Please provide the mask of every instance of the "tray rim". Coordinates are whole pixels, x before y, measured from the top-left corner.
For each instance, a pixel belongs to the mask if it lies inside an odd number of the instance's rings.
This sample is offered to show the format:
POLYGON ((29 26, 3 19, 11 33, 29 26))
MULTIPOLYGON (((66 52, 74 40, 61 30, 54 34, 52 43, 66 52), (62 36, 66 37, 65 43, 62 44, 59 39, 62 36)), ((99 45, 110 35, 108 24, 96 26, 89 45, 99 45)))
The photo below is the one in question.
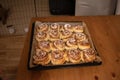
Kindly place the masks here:
MULTIPOLYGON (((30 67, 30 66, 31 52, 33 40, 33 38, 34 34, 33 36, 35 29, 35 24, 37 21, 34 22, 32 23, 32 27, 31 31, 32 29, 30 37, 30 43, 28 44, 30 44, 29 48, 28 59, 27 66, 28 70, 43 70, 54 69, 68 67, 81 66, 79 67, 88 66, 94 66, 101 65, 102 64, 102 60, 98 62, 92 61, 94 62, 89 62, 85 63, 75 64, 63 65, 59 65, 49 66, 45 66, 37 65, 34 67, 30 67)), ((101 58, 102 57, 100 57, 95 45, 94 44, 93 39, 92 41, 91 36, 89 32, 85 22, 83 21, 38 21, 38 22, 45 23, 43 22, 48 23, 46 22, 51 23, 54 23, 52 22, 57 23, 65 23, 65 22, 69 23, 67 22, 71 23, 69 22, 73 23, 77 23, 81 22, 85 24, 85 28, 86 27, 89 34, 90 38, 92 42, 92 46, 94 46, 95 51, 96 49, 97 55, 98 56, 101 58)), ((88 35, 88 34, 87 33, 87 35, 88 35)))

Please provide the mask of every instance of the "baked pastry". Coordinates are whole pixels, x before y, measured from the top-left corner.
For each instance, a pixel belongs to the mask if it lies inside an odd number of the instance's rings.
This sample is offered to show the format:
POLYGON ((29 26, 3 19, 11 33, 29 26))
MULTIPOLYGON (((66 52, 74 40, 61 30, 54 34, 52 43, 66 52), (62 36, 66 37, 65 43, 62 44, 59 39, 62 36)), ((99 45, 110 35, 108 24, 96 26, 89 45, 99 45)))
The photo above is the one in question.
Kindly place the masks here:
POLYGON ((77 49, 78 47, 77 42, 75 38, 70 38, 66 41, 66 45, 65 48, 68 49, 77 49))
POLYGON ((38 46, 40 49, 45 51, 48 52, 51 50, 50 47, 49 41, 40 41, 39 43, 38 41, 38 46))
POLYGON ((46 52, 42 50, 38 49, 36 49, 36 52, 34 56, 33 57, 34 60, 33 61, 34 64, 46 65, 47 64, 50 62, 50 55, 46 52))
POLYGON ((51 50, 55 51, 56 50, 64 50, 65 44, 63 40, 57 40, 51 43, 50 44, 51 50))
POLYGON ((48 31, 49 27, 48 28, 48 24, 42 23, 43 24, 38 24, 38 26, 36 26, 36 28, 37 32, 42 31, 48 31))
POLYGON ((73 32, 73 27, 69 24, 65 24, 64 27, 63 25, 61 30, 67 30, 73 32))
POLYGON ((84 33, 78 32, 77 31, 74 35, 74 38, 78 41, 82 41, 87 39, 87 37, 84 33))
POLYGON ((57 30, 50 30, 49 33, 49 40, 54 41, 59 39, 60 37, 59 31, 57 30))
POLYGON ((81 40, 78 44, 79 49, 83 49, 81 50, 86 49, 90 48, 90 44, 87 38, 86 40, 82 41, 81 40))
POLYGON ((76 25, 75 25, 73 30, 75 31, 73 32, 83 32, 84 31, 84 27, 82 25, 78 24, 76 25))
POLYGON ((95 53, 94 49, 92 49, 88 39, 89 38, 85 33, 84 29, 84 25, 78 24, 72 24, 66 23, 68 24, 58 23, 44 23, 38 22, 36 27, 35 27, 37 31, 35 31, 35 40, 36 38, 34 45, 33 45, 35 50, 33 56, 33 63, 35 64, 42 65, 46 65, 50 63, 50 65, 61 65, 65 63, 66 65, 67 63, 74 64, 81 63, 92 62, 94 61, 96 57, 96 53, 95 53))
POLYGON ((70 38, 72 36, 72 32, 67 30, 62 30, 60 33, 60 37, 61 39, 70 38))
POLYGON ((81 51, 78 49, 71 49, 73 50, 69 50, 68 53, 68 57, 70 62, 75 63, 79 63, 81 59, 81 51))
POLYGON ((50 29, 53 30, 59 30, 60 26, 59 24, 55 23, 54 23, 50 25, 50 29))
POLYGON ((95 60, 95 56, 96 56, 94 49, 90 48, 88 49, 84 49, 82 52, 81 58, 83 62, 91 62, 95 60))
POLYGON ((42 31, 38 32, 37 32, 35 36, 35 39, 38 41, 44 40, 48 40, 48 36, 46 32, 40 32, 42 31))
POLYGON ((51 54, 51 61, 53 65, 57 65, 62 64, 65 62, 65 55, 63 54, 66 54, 62 51, 58 50, 54 51, 52 51, 51 54))

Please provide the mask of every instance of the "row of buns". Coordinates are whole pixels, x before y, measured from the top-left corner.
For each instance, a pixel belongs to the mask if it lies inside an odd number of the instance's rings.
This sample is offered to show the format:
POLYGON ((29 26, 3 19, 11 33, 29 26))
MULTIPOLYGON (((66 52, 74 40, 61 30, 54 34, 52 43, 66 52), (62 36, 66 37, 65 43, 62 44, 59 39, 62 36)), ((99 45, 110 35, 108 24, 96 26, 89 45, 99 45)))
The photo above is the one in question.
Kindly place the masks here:
POLYGON ((85 27, 81 24, 64 24, 52 23, 53 24, 41 23, 43 24, 38 24, 36 28, 36 31, 39 31, 37 32, 41 31, 45 31, 46 32, 52 30, 59 31, 63 31, 67 30, 73 32, 83 32, 84 28, 85 27))
POLYGON ((38 48, 47 52, 51 51, 60 50, 64 50, 67 49, 65 50, 75 49, 79 48, 81 50, 90 48, 91 46, 88 40, 89 39, 87 39, 83 41, 77 41, 77 40, 73 38, 69 38, 69 39, 64 40, 66 41, 62 40, 50 41, 42 41, 36 42, 36 48, 38 48))
POLYGON ((73 26, 70 26, 70 24, 66 24, 63 26, 58 25, 60 24, 55 24, 54 22, 54 25, 50 24, 52 25, 42 24, 38 26, 36 26, 36 31, 35 36, 37 37, 35 37, 37 41, 46 40, 54 41, 60 39, 64 39, 72 37, 80 38, 85 37, 87 36, 82 32, 84 31, 84 27, 81 25, 76 25, 75 27, 75 24, 73 28, 73 26))
POLYGON ((64 50, 63 51, 59 50, 48 52, 44 51, 40 49, 36 49, 36 53, 33 57, 34 61, 33 63, 35 64, 44 65, 49 65, 47 64, 52 63, 54 65, 60 65, 66 63, 71 63, 75 64, 80 63, 91 62, 96 59, 94 58, 96 57, 95 54, 94 50, 91 48, 88 49, 82 50, 78 49, 64 50))
POLYGON ((84 33, 80 32, 76 32, 64 31, 59 32, 55 31, 51 32, 37 32, 35 36, 35 37, 37 41, 48 40, 53 41, 61 39, 67 39, 72 37, 73 38, 78 39, 76 40, 81 40, 86 39, 87 35, 84 33))

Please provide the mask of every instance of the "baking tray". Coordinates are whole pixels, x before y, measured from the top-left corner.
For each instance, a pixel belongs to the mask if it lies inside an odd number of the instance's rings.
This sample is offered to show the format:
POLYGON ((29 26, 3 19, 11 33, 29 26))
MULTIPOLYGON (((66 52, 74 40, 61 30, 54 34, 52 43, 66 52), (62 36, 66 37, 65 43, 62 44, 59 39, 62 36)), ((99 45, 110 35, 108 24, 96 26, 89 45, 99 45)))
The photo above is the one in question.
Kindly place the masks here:
POLYGON ((33 57, 32 59, 34 48, 33 50, 34 46, 33 45, 35 41, 34 39, 34 35, 36 31, 35 30, 35 23, 36 25, 35 21, 32 25, 32 28, 30 41, 29 45, 30 43, 29 49, 28 62, 27 66, 29 71, 30 70, 41 70, 52 69, 66 67, 72 67, 77 66, 75 67, 79 66, 83 67, 81 66, 95 66, 103 64, 102 63, 102 61, 96 48, 93 41, 92 40, 89 32, 85 23, 81 21, 77 22, 76 21, 74 22, 42 22, 45 23, 60 23, 61 24, 66 23, 79 24, 83 23, 85 27, 85 32, 87 33, 90 43, 90 44, 92 47, 92 49, 93 47, 96 53, 96 57, 97 56, 96 60, 95 60, 92 62, 83 63, 75 64, 71 64, 73 63, 69 64, 56 65, 52 65, 46 66, 33 64, 33 57))

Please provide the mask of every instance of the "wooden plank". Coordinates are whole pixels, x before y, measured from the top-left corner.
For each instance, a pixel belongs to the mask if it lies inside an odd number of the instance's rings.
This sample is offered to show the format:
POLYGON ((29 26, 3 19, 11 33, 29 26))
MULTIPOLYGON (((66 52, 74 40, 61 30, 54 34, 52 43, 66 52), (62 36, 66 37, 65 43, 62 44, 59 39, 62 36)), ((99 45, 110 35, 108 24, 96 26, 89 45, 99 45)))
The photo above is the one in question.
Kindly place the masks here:
POLYGON ((20 57, 23 47, 25 36, 13 36, 7 37, 9 36, 5 37, 1 37, 0 40, 0 76, 2 79, 15 80, 18 66, 20 59, 20 57))

